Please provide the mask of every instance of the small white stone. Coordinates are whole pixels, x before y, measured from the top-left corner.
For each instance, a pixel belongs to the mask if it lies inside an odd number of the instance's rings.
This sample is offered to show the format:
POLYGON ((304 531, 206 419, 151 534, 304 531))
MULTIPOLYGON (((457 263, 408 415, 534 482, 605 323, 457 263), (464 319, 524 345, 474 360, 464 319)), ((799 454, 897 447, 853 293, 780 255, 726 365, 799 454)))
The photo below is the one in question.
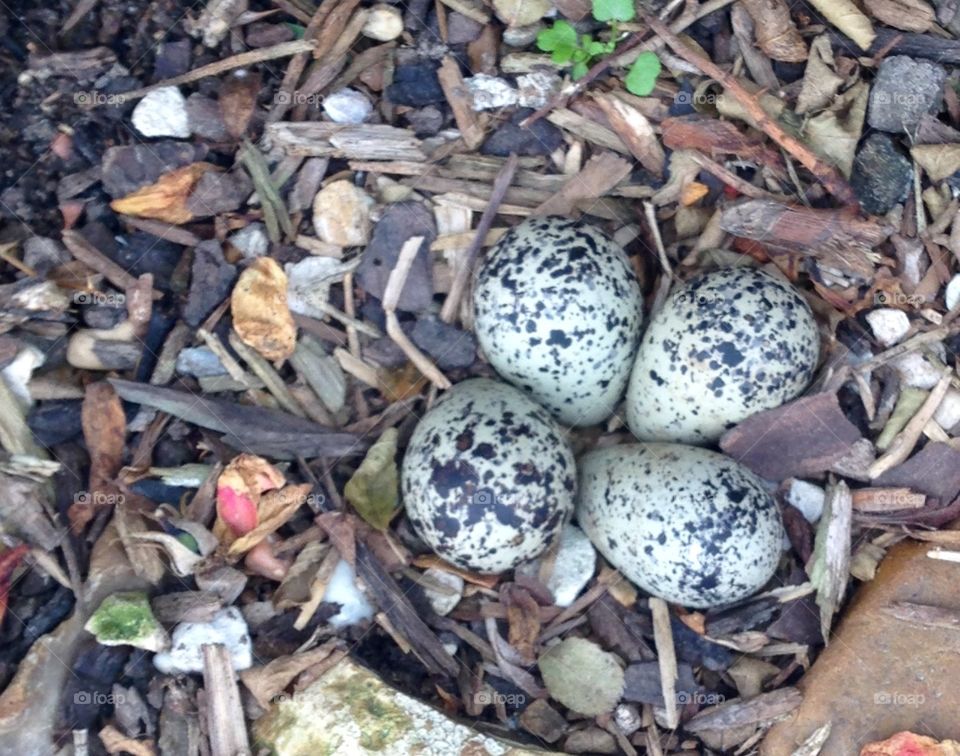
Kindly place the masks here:
POLYGON ((544 28, 542 23, 538 22, 527 26, 508 27, 503 31, 502 40, 504 44, 511 47, 526 48, 534 43, 540 31, 544 28))
MULTIPOLYGON (((561 531, 552 572, 546 580, 546 586, 554 596, 555 605, 559 607, 568 607, 573 603, 594 574, 596 563, 596 551, 586 534, 578 527, 568 523, 561 531)), ((543 559, 536 559, 521 565, 517 569, 517 573, 531 577, 538 577, 543 559)))
POLYGON ((544 106, 555 92, 560 88, 562 81, 558 75, 552 72, 540 71, 517 76, 518 92, 518 106, 538 109, 544 106))
POLYGON ((144 137, 166 137, 187 138, 191 135, 186 100, 177 87, 169 86, 152 91, 142 98, 132 113, 132 124, 144 137))
POLYGON ((507 25, 513 27, 528 26, 537 22, 553 9, 552 3, 548 0, 492 0, 496 16, 507 25))
POLYGON ((464 588, 464 580, 456 574, 435 568, 429 568, 424 572, 424 577, 449 589, 442 591, 424 587, 424 593, 434 611, 441 616, 445 616, 454 609, 461 600, 464 588))
POLYGON ((228 236, 228 241, 248 259, 265 256, 269 250, 269 240, 264 225, 260 223, 253 223, 228 236))
POLYGON ((807 521, 811 523, 817 522, 822 515, 825 497, 825 492, 821 487, 803 480, 790 479, 786 495, 786 501, 801 512, 807 521))
POLYGON ((211 621, 202 623, 186 622, 177 625, 173 631, 170 651, 154 655, 154 666, 162 673, 172 675, 203 672, 202 645, 207 644, 220 644, 225 646, 231 659, 234 670, 248 669, 252 664, 252 650, 247 625, 238 608, 230 607, 218 612, 211 621))
POLYGON ((324 98, 323 105, 324 112, 333 122, 343 124, 361 124, 371 115, 373 108, 369 99, 360 92, 351 88, 345 88, 332 93, 324 98))
POLYGON ((942 375, 941 370, 924 358, 920 352, 910 352, 895 359, 892 364, 906 385, 911 387, 929 390, 937 384, 942 375))
POLYGON ((370 211, 374 203, 371 197, 347 180, 338 180, 324 187, 315 197, 313 207, 313 220, 317 235, 322 241, 344 247, 365 245, 369 240, 371 229, 370 211))
POLYGON ((946 287, 945 294, 945 303, 948 310, 953 310, 960 301, 960 274, 956 274, 949 282, 946 287))
POLYGON ((620 730, 628 737, 638 730, 643 722, 638 707, 634 704, 627 703, 621 704, 614 710, 614 721, 620 730))
POLYGON ((465 83, 471 95, 474 110, 478 111, 502 108, 516 104, 518 99, 518 92, 505 80, 485 74, 478 74, 465 79, 465 83))
POLYGON ((344 560, 340 560, 334 570, 327 585, 322 602, 339 604, 341 608, 337 614, 330 618, 329 624, 336 628, 342 628, 351 626, 372 618, 374 611, 373 607, 356 583, 356 576, 354 568, 344 560))
POLYGON ((901 310, 890 308, 880 308, 872 311, 866 315, 866 319, 878 342, 886 348, 900 342, 910 329, 910 322, 905 312, 901 310))
POLYGON ((400 36, 403 31, 403 20, 401 12, 395 7, 384 4, 378 4, 370 8, 367 19, 362 29, 362 34, 369 38, 380 41, 390 41, 400 36))
POLYGON ((934 414, 934 420, 944 429, 948 431, 960 423, 960 391, 950 388, 945 395, 943 400, 934 414))

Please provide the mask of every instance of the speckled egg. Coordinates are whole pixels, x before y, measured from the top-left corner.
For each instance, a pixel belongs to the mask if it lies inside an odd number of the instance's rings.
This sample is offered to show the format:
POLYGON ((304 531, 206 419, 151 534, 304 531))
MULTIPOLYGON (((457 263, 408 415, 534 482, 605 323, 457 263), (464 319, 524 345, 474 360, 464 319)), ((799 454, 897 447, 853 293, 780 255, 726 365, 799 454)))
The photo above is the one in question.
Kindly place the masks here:
POLYGON ((537 557, 551 544, 573 512, 577 473, 572 452, 549 412, 515 388, 494 380, 478 378, 458 384, 429 410, 416 426, 402 463, 401 490, 408 517, 418 535, 441 557, 463 568, 492 573, 513 568, 524 560, 537 557))
POLYGON ((802 296, 788 283, 753 267, 725 268, 701 274, 675 289, 651 320, 640 344, 627 392, 626 410, 628 426, 640 440, 707 444, 715 441, 727 430, 754 413, 780 405, 798 396, 810 383, 819 358, 819 336, 814 316, 802 296))
POLYGON ((623 250, 593 227, 569 219, 551 216, 526 220, 506 233, 485 257, 478 270, 474 288, 475 333, 488 360, 501 376, 536 399, 564 424, 574 426, 592 425, 607 418, 624 393, 639 338, 642 319, 642 300, 639 285, 623 250))
POLYGON ((602 554, 629 579, 648 592, 670 602, 697 608, 715 607, 740 600, 760 590, 774 574, 782 550, 783 530, 777 505, 756 475, 723 455, 697 447, 662 443, 635 443, 590 452, 581 459, 577 513, 579 524, 602 554))

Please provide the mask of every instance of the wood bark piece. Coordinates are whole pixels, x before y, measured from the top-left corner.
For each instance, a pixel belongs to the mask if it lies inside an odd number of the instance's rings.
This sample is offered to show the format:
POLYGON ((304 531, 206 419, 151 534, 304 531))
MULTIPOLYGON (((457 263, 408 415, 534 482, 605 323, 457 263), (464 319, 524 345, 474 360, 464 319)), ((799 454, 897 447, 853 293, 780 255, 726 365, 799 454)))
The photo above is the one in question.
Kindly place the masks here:
POLYGON ((828 723, 833 726, 821 752, 822 756, 846 756, 859 753, 864 743, 882 739, 902 730, 920 732, 940 739, 957 736, 957 712, 960 708, 960 655, 956 654, 957 629, 904 621, 891 613, 891 607, 903 602, 933 606, 952 613, 960 610, 956 565, 927 558, 928 544, 906 542, 893 547, 881 564, 873 581, 861 587, 848 607, 831 643, 797 685, 804 697, 802 705, 784 721, 773 726, 761 746, 761 756, 790 756, 811 734, 828 723))
POLYGON ((960 494, 960 452, 949 444, 929 442, 909 459, 884 473, 872 481, 876 486, 902 486, 938 499, 944 504, 951 502, 960 494))
POLYGON ((859 206, 856 196, 845 178, 833 167, 824 162, 805 144, 787 132, 767 115, 755 97, 738 80, 711 61, 684 44, 675 33, 656 17, 643 13, 643 20, 682 58, 695 66, 705 74, 719 81, 730 94, 738 100, 759 128, 794 157, 823 183, 826 189, 843 203, 855 208, 859 206))
POLYGON ((631 163, 609 152, 601 152, 590 159, 579 173, 571 177, 560 191, 538 206, 534 211, 534 215, 570 215, 576 207, 596 201, 629 175, 632 168, 631 163))
POLYGON ((860 432, 841 412, 836 394, 822 393, 798 399, 780 407, 760 412, 748 418, 721 437, 720 446, 724 452, 762 477, 772 481, 779 481, 791 477, 804 477, 823 473, 850 452, 855 443, 861 439, 860 432))
POLYGON ((458 63, 449 55, 444 57, 443 61, 437 73, 439 83, 450 106, 460 134, 467 149, 474 150, 483 142, 485 135, 485 125, 488 120, 485 116, 474 111, 472 105, 472 98, 466 87, 458 63))
POLYGON ((650 122, 644 114, 618 97, 608 94, 595 94, 593 99, 605 114, 612 128, 628 148, 633 156, 650 172, 657 176, 662 176, 666 158, 659 139, 650 122))
POLYGON ((421 147, 421 142, 408 130, 381 124, 346 125, 327 122, 290 122, 282 121, 267 125, 266 137, 274 144, 284 148, 289 155, 348 158, 358 160, 394 160, 423 161, 427 158, 421 147))
POLYGON ((202 648, 203 656, 203 677, 206 696, 207 730, 210 740, 211 756, 243 756, 250 753, 243 708, 240 701, 240 694, 230 655, 226 648, 220 644, 204 644, 202 648))

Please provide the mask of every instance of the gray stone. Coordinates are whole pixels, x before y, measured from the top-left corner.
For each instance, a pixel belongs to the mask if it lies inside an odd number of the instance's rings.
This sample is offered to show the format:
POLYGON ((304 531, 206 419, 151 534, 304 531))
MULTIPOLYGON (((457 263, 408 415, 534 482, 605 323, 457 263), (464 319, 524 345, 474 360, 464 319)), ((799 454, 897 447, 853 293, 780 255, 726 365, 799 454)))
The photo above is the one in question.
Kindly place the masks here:
POLYGON ((323 111, 333 122, 343 124, 361 124, 373 113, 373 107, 369 99, 359 91, 351 88, 345 88, 325 96, 323 103, 323 111))
POLYGON ((867 120, 872 128, 895 133, 913 133, 925 113, 936 114, 942 105, 943 89, 947 74, 943 66, 924 60, 917 60, 904 56, 893 56, 883 59, 871 90, 867 120))
POLYGON ((481 154, 508 157, 513 151, 521 156, 549 155, 562 145, 564 141, 561 131, 545 119, 539 119, 528 128, 524 128, 519 125, 527 116, 532 115, 534 110, 527 108, 517 110, 510 120, 502 124, 484 143, 481 148, 481 154))
POLYGON ((104 152, 102 164, 102 181, 105 191, 113 198, 123 197, 145 186, 152 184, 163 174, 203 159, 206 153, 205 148, 174 141, 162 141, 147 145, 143 144, 109 148, 104 152))
POLYGON ((480 35, 483 29, 483 25, 476 21, 464 15, 457 12, 449 12, 447 18, 447 38, 448 44, 453 45, 469 43, 477 39, 480 35))
POLYGON ((38 274, 44 275, 52 269, 69 261, 71 257, 65 248, 56 240, 48 237, 32 236, 23 242, 23 260, 26 265, 36 270, 38 274))
POLYGON ((225 260, 220 243, 214 239, 201 242, 195 249, 193 262, 190 288, 183 314, 184 319, 190 326, 197 327, 229 293, 237 276, 237 268, 225 260))
POLYGON ((188 96, 186 106, 191 132, 196 135, 215 142, 225 142, 230 140, 230 136, 226 128, 218 102, 199 93, 195 93, 188 96))
POLYGON ((446 370, 469 367, 476 360, 477 343, 473 334, 446 323, 433 316, 427 316, 418 320, 410 330, 410 335, 414 343, 434 359, 441 370, 446 370))
POLYGON ((191 347, 183 349, 178 355, 176 362, 176 369, 178 373, 198 377, 206 377, 226 374, 227 372, 217 355, 207 347, 191 347))
POLYGON ((253 190, 252 182, 244 171, 239 169, 228 173, 221 173, 209 171, 202 176, 188 198, 186 204, 188 209, 197 218, 208 217, 236 210, 245 202, 253 190))
POLYGON ((398 300, 397 309, 413 312, 421 312, 429 308, 433 299, 433 288, 429 247, 437 235, 433 213, 420 202, 411 201, 398 203, 388 206, 373 231, 372 237, 363 254, 357 272, 357 279, 363 289, 377 298, 382 299, 389 276, 395 266, 404 243, 413 236, 423 236, 424 240, 413 262, 406 282, 398 300))
POLYGON ((891 137, 881 133, 873 133, 865 141, 855 159, 851 179, 851 184, 865 212, 877 215, 885 214, 908 196, 913 183, 913 171, 911 162, 895 145, 891 137))

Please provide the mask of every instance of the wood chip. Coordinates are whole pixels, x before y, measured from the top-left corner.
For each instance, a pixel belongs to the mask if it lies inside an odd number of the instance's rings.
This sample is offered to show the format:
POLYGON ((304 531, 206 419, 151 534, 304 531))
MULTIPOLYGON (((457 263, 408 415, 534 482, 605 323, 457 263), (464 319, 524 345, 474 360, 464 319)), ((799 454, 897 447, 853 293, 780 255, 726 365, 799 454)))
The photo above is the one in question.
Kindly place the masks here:
POLYGON ((219 644, 204 644, 202 648, 203 656, 203 675, 206 698, 207 730, 210 740, 211 756, 236 756, 250 753, 244 714, 240 699, 240 694, 230 655, 226 648, 219 644))
POLYGON ((397 160, 420 161, 427 160, 420 141, 409 130, 381 124, 346 125, 327 122, 312 121, 308 122, 278 122, 267 125, 265 136, 271 143, 282 148, 290 155, 345 158, 356 160, 397 160))

